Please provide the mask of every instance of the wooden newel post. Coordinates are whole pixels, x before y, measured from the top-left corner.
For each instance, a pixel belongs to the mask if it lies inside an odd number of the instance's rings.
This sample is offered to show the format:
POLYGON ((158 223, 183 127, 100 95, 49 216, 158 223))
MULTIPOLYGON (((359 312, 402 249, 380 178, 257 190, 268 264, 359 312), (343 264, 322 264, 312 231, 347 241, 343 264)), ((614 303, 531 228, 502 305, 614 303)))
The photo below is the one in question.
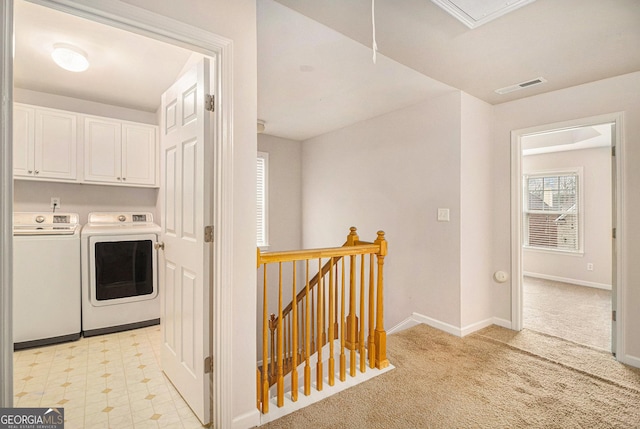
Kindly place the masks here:
POLYGON ((387 244, 384 231, 378 231, 377 238, 374 243, 380 246, 377 255, 378 274, 377 277, 377 294, 376 317, 376 324, 374 336, 375 346, 375 364, 376 368, 381 369, 387 367, 389 363, 386 356, 386 333, 384 329, 384 297, 383 293, 384 285, 383 277, 384 259, 387 253, 387 244))
POLYGON ((357 233, 357 228, 352 226, 351 228, 350 226, 350 233, 348 234, 345 246, 355 246, 359 240, 359 237, 357 233))

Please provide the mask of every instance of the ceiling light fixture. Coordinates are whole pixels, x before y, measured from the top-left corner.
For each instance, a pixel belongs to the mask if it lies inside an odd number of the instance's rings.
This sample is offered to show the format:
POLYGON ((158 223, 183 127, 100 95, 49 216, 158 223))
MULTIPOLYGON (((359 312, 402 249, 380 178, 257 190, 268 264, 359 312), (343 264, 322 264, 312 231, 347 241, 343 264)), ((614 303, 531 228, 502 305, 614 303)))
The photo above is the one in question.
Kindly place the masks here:
POLYGON ((61 43, 56 43, 52 52, 51 55, 55 63, 63 69, 74 72, 81 72, 87 70, 89 66, 89 62, 86 53, 80 49, 72 45, 61 43))

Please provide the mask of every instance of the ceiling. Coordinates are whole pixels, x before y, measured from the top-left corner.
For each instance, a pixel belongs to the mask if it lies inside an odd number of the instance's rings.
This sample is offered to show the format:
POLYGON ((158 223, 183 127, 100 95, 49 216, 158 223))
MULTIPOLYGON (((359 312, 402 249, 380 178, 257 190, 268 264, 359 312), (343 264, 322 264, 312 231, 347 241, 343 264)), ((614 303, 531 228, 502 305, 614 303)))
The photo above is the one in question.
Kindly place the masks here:
MULTIPOLYGON (((640 70, 640 0, 537 0, 494 20, 470 29, 429 0, 377 0, 375 4, 377 61, 372 61, 371 0, 257 0, 258 60, 258 118, 266 122, 266 133, 297 140, 302 140, 458 89, 492 104, 503 102, 640 70), (503 95, 496 94, 494 90, 538 77, 546 78, 546 83, 503 95)), ((16 87, 89 100, 152 112, 158 108, 160 94, 199 56, 186 50, 58 12, 20 0, 15 0, 16 49, 14 79, 16 87), (51 46, 57 42, 72 43, 89 53, 90 69, 83 73, 70 73, 57 68, 49 59, 51 46)))
POLYGON ((159 106, 160 96, 176 79, 191 60, 191 51, 51 9, 19 0, 14 3, 15 56, 14 61, 14 87, 82 99, 155 113, 159 106), (87 71, 80 73, 69 72, 58 67, 51 59, 51 53, 54 43, 68 43, 87 52, 90 66, 87 71))

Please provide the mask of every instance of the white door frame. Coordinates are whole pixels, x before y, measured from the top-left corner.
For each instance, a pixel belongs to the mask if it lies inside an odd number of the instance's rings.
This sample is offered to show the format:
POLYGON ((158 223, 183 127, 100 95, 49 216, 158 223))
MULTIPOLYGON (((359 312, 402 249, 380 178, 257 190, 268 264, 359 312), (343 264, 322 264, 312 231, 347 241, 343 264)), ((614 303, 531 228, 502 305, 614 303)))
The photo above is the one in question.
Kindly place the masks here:
MULTIPOLYGON (((212 415, 214 427, 232 427, 232 385, 230 377, 231 360, 232 320, 231 316, 232 300, 231 289, 233 261, 233 229, 222 225, 233 225, 233 115, 232 111, 233 101, 232 81, 233 71, 233 42, 215 34, 173 19, 122 2, 106 2, 102 0, 27 0, 34 3, 189 49, 217 58, 215 63, 218 86, 214 92, 218 94, 214 132, 214 157, 213 218, 210 223, 215 226, 214 230, 213 257, 210 268, 213 274, 212 291, 212 321, 211 338, 213 361, 212 415)), ((2 82, 2 115, 4 127, 0 136, 3 163, 11 154, 10 142, 12 92, 4 89, 12 88, 13 82, 11 56, 13 51, 12 36, 12 0, 3 0, 1 12, 8 22, 3 23, 11 32, 4 28, 2 51, 3 55, 2 82)), ((12 401, 12 362, 5 362, 6 355, 12 359, 11 335, 3 335, 12 332, 12 320, 6 320, 11 313, 10 286, 4 286, 1 291, 3 344, 0 358, 3 389, 3 396, 8 393, 8 401, 12 401)), ((12 219, 12 169, 3 165, 1 181, 3 215, 1 253, 10 256, 11 244, 5 237, 12 237, 11 224, 3 219, 12 219)), ((11 264, 6 262, 7 256, 3 256, 1 268, 3 285, 11 285, 4 272, 10 273, 11 264)))
POLYGON ((3 42, 0 47, 0 93, 2 98, 0 108, 0 261, 0 407, 13 407, 13 326, 12 299, 13 257, 12 252, 13 244, 12 218, 13 212, 13 188, 12 134, 13 73, 13 0, 5 0, 0 5, 0 34, 3 42))
POLYGON ((620 274, 624 272, 624 255, 622 251, 624 247, 623 216, 623 191, 624 187, 623 160, 624 147, 623 136, 623 113, 613 113, 592 117, 511 131, 511 271, 512 275, 511 290, 512 302, 511 317, 512 329, 519 331, 523 329, 522 313, 523 309, 522 284, 523 271, 522 266, 522 198, 521 194, 522 186, 522 166, 521 162, 522 144, 521 139, 526 136, 552 130, 596 125, 611 122, 615 123, 615 141, 611 144, 616 146, 616 178, 611 177, 615 182, 615 201, 613 227, 617 228, 617 237, 614 241, 615 266, 613 270, 615 276, 612 280, 612 286, 617 292, 616 306, 617 320, 615 331, 615 352, 618 360, 623 360, 625 346, 624 329, 625 313, 624 315, 625 290, 624 277, 620 274))

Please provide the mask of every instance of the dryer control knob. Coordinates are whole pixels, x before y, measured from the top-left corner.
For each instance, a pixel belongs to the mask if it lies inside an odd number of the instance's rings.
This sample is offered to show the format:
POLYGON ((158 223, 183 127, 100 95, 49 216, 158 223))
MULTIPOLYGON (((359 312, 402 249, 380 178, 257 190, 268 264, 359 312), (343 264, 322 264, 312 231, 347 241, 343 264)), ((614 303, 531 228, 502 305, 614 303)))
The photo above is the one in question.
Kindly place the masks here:
POLYGON ((119 217, 118 215, 118 219, 120 222, 124 222, 126 220, 126 216, 124 215, 120 215, 119 217))

